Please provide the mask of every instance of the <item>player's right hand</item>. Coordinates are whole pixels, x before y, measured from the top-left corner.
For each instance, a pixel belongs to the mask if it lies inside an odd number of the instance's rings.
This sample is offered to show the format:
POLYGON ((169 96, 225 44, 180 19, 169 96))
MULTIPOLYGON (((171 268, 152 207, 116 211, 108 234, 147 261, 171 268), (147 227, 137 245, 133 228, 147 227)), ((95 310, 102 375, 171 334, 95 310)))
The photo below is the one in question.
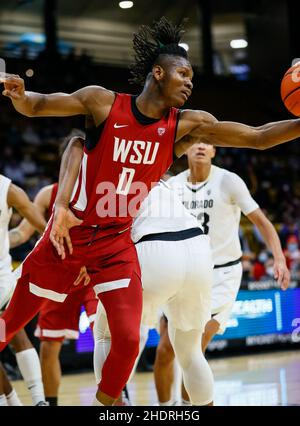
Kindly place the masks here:
POLYGON ((25 98, 25 87, 24 80, 18 75, 4 73, 0 73, 0 83, 4 83, 4 91, 1 93, 5 96, 8 97, 12 100, 20 100, 24 98, 25 98))
POLYGON ((274 278, 276 279, 282 290, 286 290, 289 286, 290 282, 290 273, 288 268, 287 267, 285 258, 280 258, 282 259, 274 259, 274 263, 273 267, 274 271, 274 278))
POLYGON ((69 233, 69 230, 73 227, 81 225, 82 221, 75 216, 70 209, 60 206, 55 206, 54 211, 54 217, 52 226, 50 234, 50 240, 56 249, 58 253, 62 260, 66 258, 65 246, 65 242, 71 255, 73 252, 73 248, 71 240, 69 233))

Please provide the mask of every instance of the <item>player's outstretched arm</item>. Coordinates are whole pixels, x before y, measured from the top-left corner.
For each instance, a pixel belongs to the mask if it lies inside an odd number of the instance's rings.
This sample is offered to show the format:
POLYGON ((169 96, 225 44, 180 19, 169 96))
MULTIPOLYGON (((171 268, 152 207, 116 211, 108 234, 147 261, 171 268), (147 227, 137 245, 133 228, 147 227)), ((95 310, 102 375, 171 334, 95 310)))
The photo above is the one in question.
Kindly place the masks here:
POLYGON ((8 206, 15 208, 19 212, 21 216, 25 218, 41 233, 44 231, 46 225, 46 221, 40 212, 36 208, 36 207, 30 200, 26 193, 20 188, 14 184, 10 184, 8 192, 7 199, 8 206))
POLYGON ((257 127, 249 126, 244 124, 232 122, 223 122, 219 121, 212 115, 203 111, 197 111, 187 110, 182 112, 178 128, 176 147, 176 156, 182 155, 183 149, 187 149, 190 145, 181 146, 182 142, 180 140, 183 136, 188 135, 204 142, 217 146, 245 148, 252 148, 262 150, 293 140, 300 137, 300 119, 287 120, 278 122, 270 123, 257 127))
POLYGON ((62 157, 60 169, 58 191, 55 202, 53 223, 50 234, 50 240, 63 260, 66 256, 64 243, 66 243, 70 254, 72 254, 73 250, 71 239, 68 230, 75 226, 78 226, 83 222, 76 217, 69 208, 69 205, 73 190, 79 171, 83 154, 83 139, 79 137, 73 137, 70 141, 62 157))
POLYGON ((53 116, 61 117, 66 116, 71 116, 81 114, 85 115, 90 114, 97 116, 100 122, 107 116, 107 109, 112 105, 114 98, 114 93, 99 86, 88 86, 70 94, 62 93, 42 94, 25 90, 25 84, 23 79, 17 75, 0 73, 0 83, 4 83, 4 88, 3 95, 10 98, 16 110, 22 114, 30 117, 53 116))
POLYGON ((287 267, 285 258, 277 232, 273 225, 264 214, 261 209, 256 209, 255 211, 247 215, 248 219, 258 228, 267 246, 270 250, 273 256, 274 260, 274 277, 280 285, 282 290, 286 290, 288 288, 290 281, 290 273, 287 267))

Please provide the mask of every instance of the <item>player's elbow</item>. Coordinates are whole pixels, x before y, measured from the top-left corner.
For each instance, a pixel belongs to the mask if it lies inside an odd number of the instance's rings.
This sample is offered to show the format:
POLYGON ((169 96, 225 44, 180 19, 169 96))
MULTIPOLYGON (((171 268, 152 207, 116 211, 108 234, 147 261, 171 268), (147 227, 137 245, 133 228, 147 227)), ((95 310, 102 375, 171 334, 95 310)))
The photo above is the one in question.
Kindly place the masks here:
POLYGON ((35 117, 36 115, 32 109, 27 107, 25 109, 24 107, 20 108, 17 104, 15 107, 18 112, 23 115, 30 118, 35 117))
POLYGON ((270 139, 270 136, 266 130, 262 127, 258 128, 256 128, 256 139, 255 146, 256 144, 256 149, 261 150, 265 150, 275 145, 274 140, 270 139))
POLYGON ((35 117, 38 116, 31 111, 29 112, 25 111, 27 112, 25 112, 22 114, 29 118, 35 117))
POLYGON ((79 149, 83 154, 83 149, 85 141, 86 140, 82 137, 80 136, 76 136, 72 138, 69 143, 70 143, 71 148, 79 149))

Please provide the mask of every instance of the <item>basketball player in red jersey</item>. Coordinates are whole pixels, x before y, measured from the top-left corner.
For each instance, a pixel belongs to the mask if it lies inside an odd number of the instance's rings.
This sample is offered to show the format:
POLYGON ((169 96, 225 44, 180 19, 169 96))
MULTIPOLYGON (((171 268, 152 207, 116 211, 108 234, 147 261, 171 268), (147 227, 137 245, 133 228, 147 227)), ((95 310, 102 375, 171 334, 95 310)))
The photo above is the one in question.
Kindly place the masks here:
MULTIPOLYGON (((193 136, 215 146, 242 147, 264 149, 289 141, 300 136, 300 119, 290 120, 254 127, 232 122, 220 122, 206 111, 180 110, 191 94, 193 71, 185 50, 178 45, 182 34, 181 27, 174 27, 163 17, 151 27, 143 26, 134 37, 135 63, 132 68, 133 81, 144 86, 139 96, 135 97, 125 94, 118 94, 98 86, 89 86, 70 94, 58 93, 46 95, 25 91, 23 78, 13 75, 2 75, 1 80, 4 84, 4 95, 10 98, 16 110, 29 117, 44 116, 68 116, 80 114, 92 116, 96 127, 94 138, 87 138, 79 179, 72 197, 71 210, 82 223, 71 230, 72 248, 68 236, 66 223, 70 218, 70 212, 62 197, 60 205, 56 204, 54 235, 57 247, 64 257, 63 247, 64 237, 70 250, 66 260, 62 261, 50 244, 51 220, 44 237, 25 261, 17 288, 9 308, 2 318, 6 321, 7 341, 39 310, 42 296, 58 301, 64 301, 81 267, 86 265, 96 292, 106 310, 112 339, 111 349, 102 371, 102 378, 96 397, 96 403, 111 405, 119 395, 129 376, 138 352, 140 319, 141 315, 141 292, 140 271, 135 249, 130 238, 130 228, 132 221, 136 192, 142 188, 149 190, 152 183, 157 181, 172 163, 173 153, 179 158, 193 142, 193 136), (15 315, 21 299, 23 305, 22 314, 15 315), (188 141, 181 140, 187 135, 191 136, 188 141), (63 283, 59 278, 64 274, 63 283), (23 299, 28 301, 24 307, 23 299)), ((0 351, 6 344, 0 343, 0 351)))
MULTIPOLYGON (((46 400, 50 406, 57 405, 59 387, 61 379, 61 372, 59 356, 64 339, 77 339, 79 335, 78 329, 81 310, 81 306, 84 306, 91 326, 92 327, 97 308, 98 301, 95 297, 92 287, 85 287, 89 282, 89 277, 82 272, 78 278, 77 283, 84 279, 84 287, 77 288, 68 297, 64 303, 59 303, 49 300, 44 304, 39 314, 37 328, 35 334, 41 340, 40 349, 40 355, 42 374, 46 400)), ((57 193, 58 187, 56 183, 42 188, 36 196, 34 202, 35 207, 47 221, 50 218, 57 193)), ((65 151, 66 143, 60 146, 60 153, 64 152, 62 160, 62 170, 65 167, 66 161, 70 161, 73 167, 79 167, 81 158, 83 139, 74 136, 69 142, 69 137, 65 139, 68 146, 65 151), (74 153, 79 152, 79 157, 74 153)), ((11 248, 17 247, 30 239, 36 230, 25 218, 17 227, 10 230, 9 235, 11 248)), ((74 129, 71 134, 78 134, 81 132, 74 129)))

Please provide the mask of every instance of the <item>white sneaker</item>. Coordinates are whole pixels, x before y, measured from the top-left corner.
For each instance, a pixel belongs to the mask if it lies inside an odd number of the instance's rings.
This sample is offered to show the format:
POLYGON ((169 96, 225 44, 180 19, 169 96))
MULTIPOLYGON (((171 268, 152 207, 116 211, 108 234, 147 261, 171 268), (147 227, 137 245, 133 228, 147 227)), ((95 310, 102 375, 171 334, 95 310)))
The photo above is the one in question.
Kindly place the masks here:
POLYGON ((49 402, 44 401, 40 401, 35 405, 38 406, 49 406, 49 402))

